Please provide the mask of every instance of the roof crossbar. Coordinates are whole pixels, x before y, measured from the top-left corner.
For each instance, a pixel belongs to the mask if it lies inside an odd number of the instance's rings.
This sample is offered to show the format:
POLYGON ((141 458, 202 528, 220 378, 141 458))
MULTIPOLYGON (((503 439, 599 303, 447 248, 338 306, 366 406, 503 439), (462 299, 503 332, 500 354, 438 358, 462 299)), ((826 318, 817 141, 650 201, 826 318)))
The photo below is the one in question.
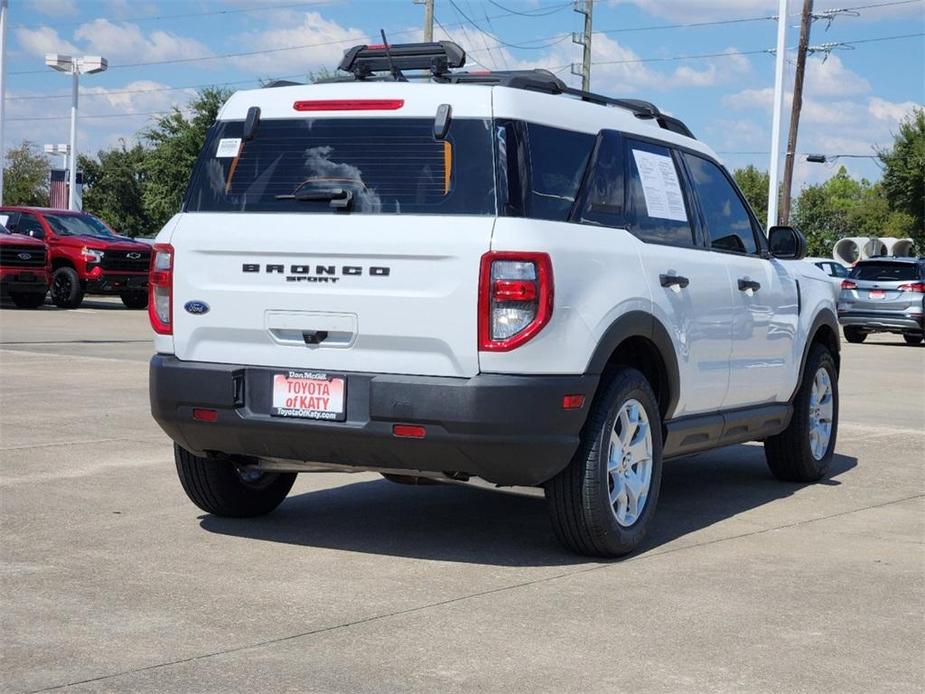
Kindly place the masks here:
POLYGON ((429 70, 436 82, 455 84, 478 84, 502 86, 550 94, 571 96, 590 103, 620 108, 630 111, 638 118, 655 120, 661 128, 692 138, 693 134, 681 120, 662 113, 654 104, 643 100, 614 98, 570 87, 552 72, 543 69, 500 71, 451 72, 450 68, 464 67, 466 59, 465 51, 456 43, 448 41, 429 43, 389 44, 387 53, 385 45, 360 45, 347 50, 339 66, 340 70, 351 73, 355 80, 365 80, 377 73, 392 73, 396 70, 429 70))

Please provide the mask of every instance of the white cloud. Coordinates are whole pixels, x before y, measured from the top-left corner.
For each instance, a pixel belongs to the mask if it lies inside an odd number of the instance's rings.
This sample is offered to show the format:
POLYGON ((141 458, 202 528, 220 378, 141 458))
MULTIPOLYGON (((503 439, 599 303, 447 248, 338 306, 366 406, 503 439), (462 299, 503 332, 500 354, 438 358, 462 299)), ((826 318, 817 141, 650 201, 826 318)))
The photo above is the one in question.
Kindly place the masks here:
POLYGON ((868 111, 875 119, 891 121, 898 124, 903 118, 912 112, 913 108, 918 107, 922 108, 922 105, 912 101, 907 101, 898 103, 890 102, 878 97, 871 97, 868 102, 868 111))
POLYGON ((820 58, 811 57, 807 58, 805 78, 805 93, 817 96, 846 96, 866 93, 870 91, 871 85, 866 79, 845 67, 839 57, 835 55, 830 55, 827 60, 820 58))
POLYGON ((47 53, 76 53, 80 50, 71 43, 59 36, 56 30, 46 26, 42 26, 36 29, 18 28, 15 33, 19 44, 24 51, 33 56, 40 57, 47 53))
POLYGON ((291 13, 298 15, 299 20, 282 25, 276 25, 264 30, 244 33, 233 37, 232 44, 239 46, 247 46, 249 50, 270 50, 291 46, 306 46, 298 49, 272 52, 232 59, 233 63, 240 69, 252 74, 272 74, 305 73, 324 68, 333 71, 339 63, 345 49, 352 45, 369 41, 367 34, 360 29, 344 27, 333 21, 325 19, 319 12, 291 13))
POLYGON ((78 13, 77 6, 75 0, 30 0, 29 4, 30 8, 36 10, 41 13, 52 17, 73 16, 78 13))
POLYGON ((154 61, 201 57, 211 54, 205 45, 196 40, 160 30, 142 32, 138 25, 129 23, 116 23, 100 18, 82 25, 74 33, 75 39, 82 40, 87 47, 87 52, 103 54, 113 63, 121 62, 154 61))
MULTIPOLYGON (((777 15, 778 3, 774 0, 610 0, 613 5, 634 4, 652 15, 679 22, 770 16, 777 15)), ((866 8, 860 12, 860 16, 849 18, 852 23, 860 21, 879 21, 884 19, 904 17, 922 18, 921 6, 915 2, 905 5, 897 5, 879 8, 866 8)), ((844 0, 820 0, 814 4, 814 13, 845 6, 844 0)), ((802 4, 797 0, 788 0, 788 15, 794 18, 799 16, 802 4)), ((791 29, 793 35, 797 32, 791 29)))

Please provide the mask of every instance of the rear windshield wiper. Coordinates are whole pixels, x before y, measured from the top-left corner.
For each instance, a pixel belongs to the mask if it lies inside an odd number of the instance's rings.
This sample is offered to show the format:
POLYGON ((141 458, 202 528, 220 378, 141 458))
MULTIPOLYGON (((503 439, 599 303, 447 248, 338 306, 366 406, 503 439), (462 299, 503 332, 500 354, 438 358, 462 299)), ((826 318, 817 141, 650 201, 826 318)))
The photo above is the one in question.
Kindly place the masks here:
POLYGON ((330 207, 340 209, 348 209, 352 206, 353 196, 352 191, 344 189, 325 189, 321 190, 303 189, 291 194, 276 195, 274 199, 283 200, 316 201, 329 201, 330 207))

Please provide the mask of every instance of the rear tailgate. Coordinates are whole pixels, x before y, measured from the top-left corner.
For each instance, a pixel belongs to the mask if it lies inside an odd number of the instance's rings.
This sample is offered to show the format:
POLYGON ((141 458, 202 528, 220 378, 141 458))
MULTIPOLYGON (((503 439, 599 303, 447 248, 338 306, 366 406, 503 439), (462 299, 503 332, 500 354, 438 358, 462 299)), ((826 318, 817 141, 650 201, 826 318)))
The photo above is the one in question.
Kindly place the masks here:
POLYGON ((175 254, 173 319, 175 354, 182 360, 257 365, 309 370, 457 376, 472 376, 478 372, 477 333, 477 294, 480 257, 489 249, 493 217, 401 215, 334 215, 198 213, 182 216, 172 238, 175 254), (183 309, 189 301, 207 304, 206 313, 193 313, 183 309))

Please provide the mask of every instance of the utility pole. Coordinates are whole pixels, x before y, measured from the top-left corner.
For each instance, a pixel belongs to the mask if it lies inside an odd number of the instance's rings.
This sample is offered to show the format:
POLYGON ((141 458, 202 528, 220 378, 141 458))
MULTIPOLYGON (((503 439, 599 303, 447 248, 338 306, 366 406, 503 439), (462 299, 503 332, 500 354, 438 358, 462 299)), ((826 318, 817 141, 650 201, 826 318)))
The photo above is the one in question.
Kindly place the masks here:
POLYGON ((573 33, 572 38, 573 43, 583 46, 583 57, 580 71, 576 64, 572 64, 571 73, 582 77, 582 91, 590 91, 591 52, 593 0, 576 0, 573 10, 584 16, 584 28, 581 34, 573 33))
POLYGON ((778 223, 785 226, 788 222, 790 215, 792 181, 799 123, 802 105, 802 97, 805 67, 810 32, 812 21, 813 0, 804 0, 802 12, 800 33, 796 66, 790 123, 781 194, 781 199, 778 223))
POLYGON ((779 198, 778 191, 778 181, 780 136, 783 99, 783 89, 784 69, 786 57, 787 0, 779 0, 777 41, 776 46, 775 81, 772 114, 771 147, 769 169, 768 214, 767 223, 769 228, 777 223, 779 198))
POLYGON ((414 4, 424 5, 424 42, 433 42, 434 10, 434 4, 435 0, 414 0, 414 4))

